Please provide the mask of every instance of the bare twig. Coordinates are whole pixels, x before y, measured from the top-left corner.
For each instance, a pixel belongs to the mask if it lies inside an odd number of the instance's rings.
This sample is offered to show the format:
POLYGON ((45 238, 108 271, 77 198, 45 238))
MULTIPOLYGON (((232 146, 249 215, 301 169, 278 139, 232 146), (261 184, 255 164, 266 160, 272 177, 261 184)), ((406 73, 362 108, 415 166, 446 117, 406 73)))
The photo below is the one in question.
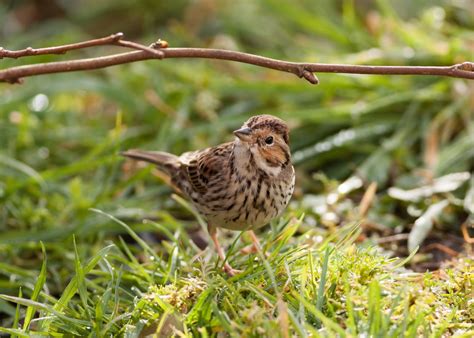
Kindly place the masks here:
POLYGON ((474 79, 474 63, 468 62, 451 66, 379 66, 309 63, 289 62, 241 52, 217 49, 195 48, 168 48, 165 41, 155 43, 148 47, 137 43, 123 40, 123 33, 117 33, 104 38, 67 45, 37 49, 29 48, 17 51, 10 51, 0 47, 0 57, 16 57, 46 54, 61 54, 71 50, 109 44, 138 49, 137 51, 92 58, 27 65, 8 68, 0 71, 0 82, 16 83, 22 78, 36 75, 75 71, 98 69, 116 65, 152 59, 181 58, 201 58, 225 60, 239 62, 291 73, 305 79, 312 84, 317 84, 319 79, 312 73, 319 72, 363 74, 398 75, 421 75, 444 76, 468 79, 474 79))
POLYGON ((17 58, 21 57, 38 55, 57 54, 65 54, 66 52, 78 49, 84 49, 90 47, 94 47, 103 45, 107 45, 116 44, 124 37, 123 33, 119 32, 102 38, 90 40, 82 42, 70 44, 59 46, 40 48, 36 49, 31 47, 28 47, 22 50, 14 51, 7 50, 0 46, 0 59, 5 58, 17 58))
POLYGON ((36 48, 28 47, 22 50, 14 51, 9 51, 0 46, 0 59, 5 58, 18 58, 28 56, 56 54, 64 54, 67 52, 78 49, 82 49, 104 45, 116 45, 129 48, 146 51, 160 58, 164 57, 163 54, 158 48, 166 48, 160 45, 161 41, 153 44, 149 47, 131 41, 123 40, 124 34, 120 32, 102 38, 90 40, 82 42, 58 46, 34 49, 36 48))
POLYGON ((440 243, 432 243, 428 245, 423 249, 426 251, 438 250, 450 256, 455 257, 459 255, 459 252, 456 251, 447 246, 440 243))
POLYGON ((134 42, 123 40, 119 40, 115 43, 121 46, 145 51, 161 59, 162 58, 164 57, 163 52, 152 47, 148 47, 134 42))

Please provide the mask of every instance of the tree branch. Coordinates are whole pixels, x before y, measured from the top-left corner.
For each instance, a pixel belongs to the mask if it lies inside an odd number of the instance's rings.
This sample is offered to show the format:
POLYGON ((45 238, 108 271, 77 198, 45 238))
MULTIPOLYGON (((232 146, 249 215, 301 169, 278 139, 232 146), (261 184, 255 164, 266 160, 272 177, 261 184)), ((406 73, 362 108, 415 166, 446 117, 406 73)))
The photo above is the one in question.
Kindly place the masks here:
POLYGON ((105 68, 110 66, 152 59, 181 58, 201 58, 225 60, 239 62, 291 73, 313 84, 317 84, 318 80, 314 72, 365 74, 394 75, 420 75, 443 76, 468 79, 474 79, 474 63, 466 62, 450 66, 380 66, 310 63, 289 62, 241 52, 217 49, 195 48, 168 48, 167 42, 159 40, 148 47, 134 42, 123 40, 123 33, 117 33, 106 37, 83 42, 59 46, 35 49, 29 47, 25 49, 16 51, 10 51, 0 47, 0 59, 4 57, 17 58, 27 56, 50 54, 63 54, 69 51, 103 45, 115 45, 135 49, 135 51, 91 58, 19 66, 0 70, 0 82, 18 83, 23 78, 37 75, 86 70, 105 68))

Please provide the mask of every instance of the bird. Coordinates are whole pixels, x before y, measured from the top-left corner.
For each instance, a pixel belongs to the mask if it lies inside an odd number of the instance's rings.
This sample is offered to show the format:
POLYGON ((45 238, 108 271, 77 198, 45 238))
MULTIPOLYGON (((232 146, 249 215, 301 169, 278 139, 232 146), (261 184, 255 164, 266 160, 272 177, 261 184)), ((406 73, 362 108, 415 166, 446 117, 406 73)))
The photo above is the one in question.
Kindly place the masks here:
POLYGON ((232 276, 238 273, 226 260, 225 253, 217 238, 217 228, 222 228, 239 231, 249 231, 254 250, 260 250, 259 240, 253 231, 264 226, 283 212, 291 199, 295 185, 295 171, 291 161, 291 155, 289 143, 289 129, 285 121, 277 117, 265 114, 250 117, 241 127, 233 132, 235 137, 233 141, 200 150, 187 152, 179 156, 167 152, 132 149, 121 152, 121 155, 134 160, 149 162, 157 166, 158 170, 164 174, 168 184, 190 201, 207 222, 208 231, 220 259, 225 262, 223 268, 228 275, 232 276))

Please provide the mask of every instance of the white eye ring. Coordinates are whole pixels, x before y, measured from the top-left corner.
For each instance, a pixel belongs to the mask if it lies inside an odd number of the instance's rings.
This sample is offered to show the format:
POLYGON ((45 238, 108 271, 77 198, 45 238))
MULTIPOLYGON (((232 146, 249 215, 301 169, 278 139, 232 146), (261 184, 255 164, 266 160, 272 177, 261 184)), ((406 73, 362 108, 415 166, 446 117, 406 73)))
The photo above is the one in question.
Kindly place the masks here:
POLYGON ((273 144, 273 138, 272 136, 268 136, 265 140, 265 142, 268 146, 269 145, 273 144))

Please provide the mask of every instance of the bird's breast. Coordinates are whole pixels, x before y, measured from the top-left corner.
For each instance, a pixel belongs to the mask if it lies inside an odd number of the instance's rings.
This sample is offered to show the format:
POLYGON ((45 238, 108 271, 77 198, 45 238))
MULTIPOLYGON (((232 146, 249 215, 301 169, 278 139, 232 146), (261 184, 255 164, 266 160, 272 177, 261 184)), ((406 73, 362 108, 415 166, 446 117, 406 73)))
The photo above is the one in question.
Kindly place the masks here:
POLYGON ((252 173, 244 173, 234 172, 227 179, 215 180, 210 186, 205 196, 202 196, 204 203, 194 203, 197 208, 207 219, 213 226, 237 230, 255 229, 265 225, 282 212, 288 204, 294 189, 294 171, 291 166, 291 173, 277 178, 266 175, 260 172, 252 173))

